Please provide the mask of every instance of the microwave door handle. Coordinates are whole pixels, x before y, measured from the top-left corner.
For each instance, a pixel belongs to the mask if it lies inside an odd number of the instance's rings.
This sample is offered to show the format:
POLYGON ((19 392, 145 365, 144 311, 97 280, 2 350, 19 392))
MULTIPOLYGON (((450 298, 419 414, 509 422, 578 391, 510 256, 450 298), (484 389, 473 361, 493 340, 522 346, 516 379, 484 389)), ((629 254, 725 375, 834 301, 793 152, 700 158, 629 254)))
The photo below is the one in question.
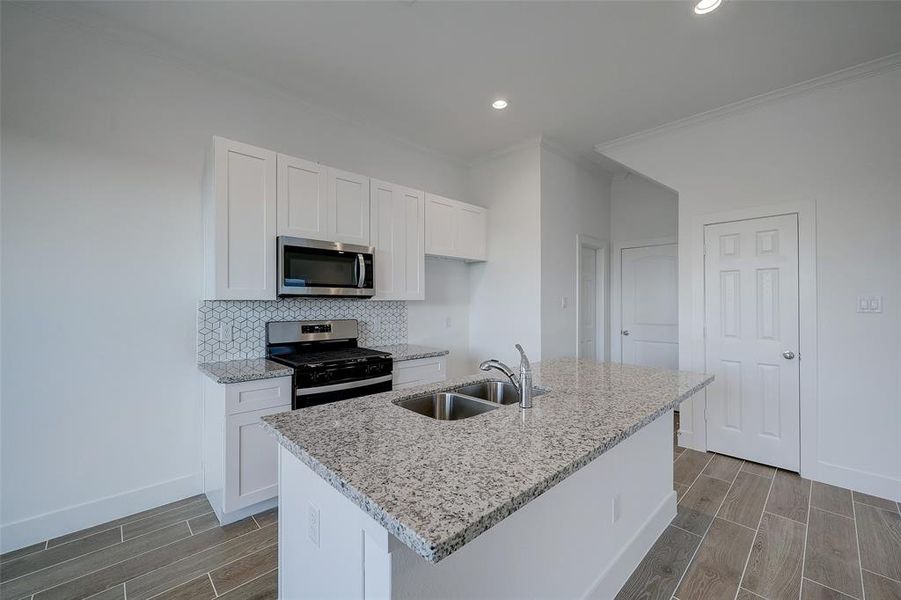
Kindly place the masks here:
POLYGON ((359 269, 359 274, 357 284, 357 288, 362 288, 365 286, 366 272, 366 267, 365 260, 363 254, 357 254, 357 262, 359 269))
POLYGON ((357 261, 354 261, 354 265, 353 270, 355 282, 358 284, 360 277, 359 260, 355 260, 357 261))

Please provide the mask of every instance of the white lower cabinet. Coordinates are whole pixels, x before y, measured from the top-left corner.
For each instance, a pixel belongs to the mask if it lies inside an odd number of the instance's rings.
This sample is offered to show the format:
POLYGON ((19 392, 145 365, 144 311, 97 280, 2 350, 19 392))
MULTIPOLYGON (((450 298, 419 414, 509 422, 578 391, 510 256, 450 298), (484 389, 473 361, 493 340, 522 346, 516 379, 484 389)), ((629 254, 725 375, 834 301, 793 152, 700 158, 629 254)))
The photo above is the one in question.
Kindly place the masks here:
POLYGON ((221 524, 230 523, 275 505, 278 493, 277 456, 277 440, 263 429, 260 418, 291 410, 291 377, 276 378, 231 384, 218 384, 210 380, 204 382, 204 490, 221 524))
POLYGON ((439 356, 419 359, 395 361, 393 367, 393 382, 392 386, 394 390, 408 388, 426 384, 444 381, 447 377, 446 364, 446 356, 439 356))

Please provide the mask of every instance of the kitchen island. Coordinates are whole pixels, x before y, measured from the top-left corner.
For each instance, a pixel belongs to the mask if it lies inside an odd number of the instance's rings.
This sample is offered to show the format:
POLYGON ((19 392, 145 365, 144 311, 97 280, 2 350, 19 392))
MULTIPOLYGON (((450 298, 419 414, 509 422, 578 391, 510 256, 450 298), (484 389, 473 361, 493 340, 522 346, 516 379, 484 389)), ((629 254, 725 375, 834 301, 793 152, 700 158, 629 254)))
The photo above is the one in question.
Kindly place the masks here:
POLYGON ((491 379, 483 374, 413 389, 383 393, 264 418, 264 424, 279 438, 280 598, 457 597, 612 597, 675 514, 676 499, 672 481, 672 410, 713 380, 705 375, 561 358, 535 365, 535 384, 547 389, 527 411, 513 403, 460 421, 438 421, 396 405, 399 400, 491 379))

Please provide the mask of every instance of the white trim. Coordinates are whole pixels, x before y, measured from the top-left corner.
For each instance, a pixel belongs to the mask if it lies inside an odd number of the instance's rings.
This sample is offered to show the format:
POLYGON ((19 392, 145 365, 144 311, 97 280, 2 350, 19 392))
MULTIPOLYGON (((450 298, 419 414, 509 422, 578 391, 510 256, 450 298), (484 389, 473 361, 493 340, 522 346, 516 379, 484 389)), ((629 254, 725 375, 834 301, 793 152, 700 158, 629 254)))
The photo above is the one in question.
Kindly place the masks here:
POLYGON ((597 360, 608 360, 607 341, 609 324, 608 313, 609 299, 608 295, 609 285, 608 275, 609 271, 609 242, 589 235, 577 234, 576 241, 576 311, 577 323, 575 343, 575 357, 580 355, 579 333, 581 328, 581 252, 582 247, 593 248, 597 253, 596 265, 597 269, 596 278, 596 336, 595 343, 597 360))
POLYGON ((622 341, 620 333, 622 329, 622 250, 630 248, 634 248, 678 244, 678 239, 675 235, 666 237, 614 242, 611 260, 612 264, 610 304, 610 361, 622 363, 622 341))
POLYGON ((583 598, 601 600, 615 597, 644 557, 671 522, 676 516, 677 495, 675 491, 663 499, 656 509, 623 547, 609 565, 597 578, 583 598))
POLYGON ((825 461, 817 461, 816 480, 833 485, 901 502, 901 477, 892 477, 884 474, 871 472, 835 464, 825 461))
POLYGON ((897 53, 801 82, 710 110, 595 145, 595 151, 602 154, 614 148, 636 142, 680 129, 717 120, 739 113, 751 110, 761 105, 792 97, 799 96, 823 88, 867 77, 885 73, 901 68, 901 53, 897 53))
MULTIPOLYGON (((687 323, 682 323, 679 352, 681 369, 705 372, 704 309, 704 227, 713 224, 791 214, 798 214, 799 273, 800 385, 800 463, 801 475, 810 479, 819 479, 817 423, 817 294, 816 253, 816 202, 811 200, 796 200, 750 208, 693 216, 688 230, 689 242, 686 247, 680 247, 680 263, 687 263, 688 281, 680 282, 680 290, 685 286, 691 290, 690 317, 687 323)), ((682 433, 680 424, 679 443, 701 451, 707 451, 706 422, 704 416, 706 409, 706 389, 682 406, 690 405, 691 430, 682 433)), ((681 411, 684 420, 687 411, 681 411)))
POLYGON ((199 472, 160 483, 60 509, 3 525, 0 529, 0 551, 5 552, 76 531, 201 493, 202 489, 202 473, 199 472))

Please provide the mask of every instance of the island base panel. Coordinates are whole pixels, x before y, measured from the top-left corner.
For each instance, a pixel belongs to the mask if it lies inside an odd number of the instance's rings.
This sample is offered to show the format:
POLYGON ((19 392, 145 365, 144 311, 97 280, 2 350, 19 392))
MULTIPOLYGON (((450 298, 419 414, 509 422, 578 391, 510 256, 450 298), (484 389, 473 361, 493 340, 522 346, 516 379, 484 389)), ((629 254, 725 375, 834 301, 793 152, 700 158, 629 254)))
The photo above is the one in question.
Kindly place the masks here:
POLYGON ((564 597, 613 598, 676 513, 676 500, 672 477, 672 413, 668 412, 437 563, 430 562, 414 552, 284 448, 280 448, 280 527, 279 578, 280 598, 505 598, 564 597))

